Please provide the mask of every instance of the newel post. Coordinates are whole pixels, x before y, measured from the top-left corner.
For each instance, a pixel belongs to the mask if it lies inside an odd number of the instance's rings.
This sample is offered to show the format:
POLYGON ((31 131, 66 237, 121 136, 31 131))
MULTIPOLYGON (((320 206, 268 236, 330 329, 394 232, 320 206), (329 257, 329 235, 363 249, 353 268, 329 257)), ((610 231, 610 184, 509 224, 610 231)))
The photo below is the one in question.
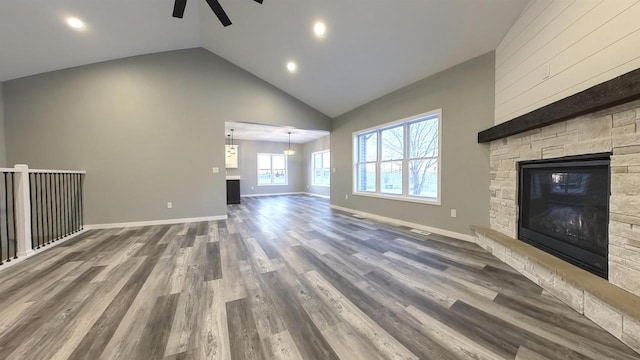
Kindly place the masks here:
POLYGON ((30 195, 30 187, 28 166, 23 164, 14 165, 15 171, 15 199, 15 216, 17 247, 17 253, 18 257, 23 257, 33 252, 32 245, 30 195))

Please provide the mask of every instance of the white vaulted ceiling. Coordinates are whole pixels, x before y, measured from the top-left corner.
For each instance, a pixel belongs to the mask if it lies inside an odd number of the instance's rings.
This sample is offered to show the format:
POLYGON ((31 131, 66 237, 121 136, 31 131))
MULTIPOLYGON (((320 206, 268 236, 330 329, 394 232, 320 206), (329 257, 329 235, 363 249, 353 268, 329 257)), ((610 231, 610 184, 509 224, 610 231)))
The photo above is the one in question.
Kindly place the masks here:
POLYGON ((331 117, 336 116, 399 88, 464 61, 494 49, 525 6, 526 0, 268 0, 261 5, 252 0, 219 0, 233 23, 230 27, 223 27, 203 0, 188 0, 184 19, 172 18, 173 0, 0 0, 0 81, 91 63, 142 54, 201 46, 263 79, 331 117), (63 22, 66 16, 75 16, 85 21, 88 27, 80 33, 71 29, 63 22), (311 28, 316 20, 325 21, 328 30, 324 39, 316 39, 311 28), (298 71, 291 75, 285 68, 287 60, 298 63, 298 71))
POLYGON ((173 0, 0 0, 0 81, 97 62, 150 53, 187 48, 197 47, 201 45, 197 16, 197 0, 192 0, 187 9, 192 15, 181 20, 170 17, 173 6, 173 0), (80 32, 69 28, 64 21, 69 16, 81 18, 86 24, 86 29, 80 32))

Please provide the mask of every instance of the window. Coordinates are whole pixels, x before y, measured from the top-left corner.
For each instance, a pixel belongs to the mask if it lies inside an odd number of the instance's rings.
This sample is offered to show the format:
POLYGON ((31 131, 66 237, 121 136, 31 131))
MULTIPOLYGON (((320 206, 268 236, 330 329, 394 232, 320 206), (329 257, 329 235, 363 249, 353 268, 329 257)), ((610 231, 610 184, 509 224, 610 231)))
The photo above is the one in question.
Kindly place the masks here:
POLYGON ((286 156, 282 154, 258 154, 258 186, 269 185, 287 185, 287 171, 286 156))
POLYGON ((354 193, 359 195, 380 197, 440 204, 440 183, 439 179, 440 157, 440 139, 441 109, 387 124, 374 128, 354 133, 354 193))
POLYGON ((330 153, 329 149, 324 151, 316 152, 312 153, 312 165, 313 169, 312 178, 312 185, 317 186, 330 186, 330 153))
POLYGON ((552 192, 558 194, 569 194, 584 195, 586 192, 591 174, 573 173, 564 172, 560 173, 553 172, 551 175, 552 192))

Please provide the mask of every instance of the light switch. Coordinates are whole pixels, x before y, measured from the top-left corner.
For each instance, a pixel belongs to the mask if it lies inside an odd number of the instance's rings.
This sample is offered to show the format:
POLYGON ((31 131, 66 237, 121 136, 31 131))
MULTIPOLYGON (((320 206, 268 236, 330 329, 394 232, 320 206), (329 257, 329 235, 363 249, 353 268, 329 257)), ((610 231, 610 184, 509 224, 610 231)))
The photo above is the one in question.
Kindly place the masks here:
POLYGON ((219 168, 217 167, 213 167, 212 169, 212 173, 216 174, 219 173, 219 168))

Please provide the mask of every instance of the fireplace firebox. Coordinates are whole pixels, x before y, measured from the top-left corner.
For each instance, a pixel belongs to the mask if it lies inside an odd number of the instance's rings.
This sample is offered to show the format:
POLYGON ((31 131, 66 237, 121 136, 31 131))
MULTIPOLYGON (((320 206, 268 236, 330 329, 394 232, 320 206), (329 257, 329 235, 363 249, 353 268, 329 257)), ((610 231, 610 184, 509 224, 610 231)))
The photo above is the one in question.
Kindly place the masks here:
POLYGON ((601 277, 608 279, 608 237, 610 178, 610 153, 605 153, 523 162, 519 162, 519 214, 518 235, 519 239, 601 277))

